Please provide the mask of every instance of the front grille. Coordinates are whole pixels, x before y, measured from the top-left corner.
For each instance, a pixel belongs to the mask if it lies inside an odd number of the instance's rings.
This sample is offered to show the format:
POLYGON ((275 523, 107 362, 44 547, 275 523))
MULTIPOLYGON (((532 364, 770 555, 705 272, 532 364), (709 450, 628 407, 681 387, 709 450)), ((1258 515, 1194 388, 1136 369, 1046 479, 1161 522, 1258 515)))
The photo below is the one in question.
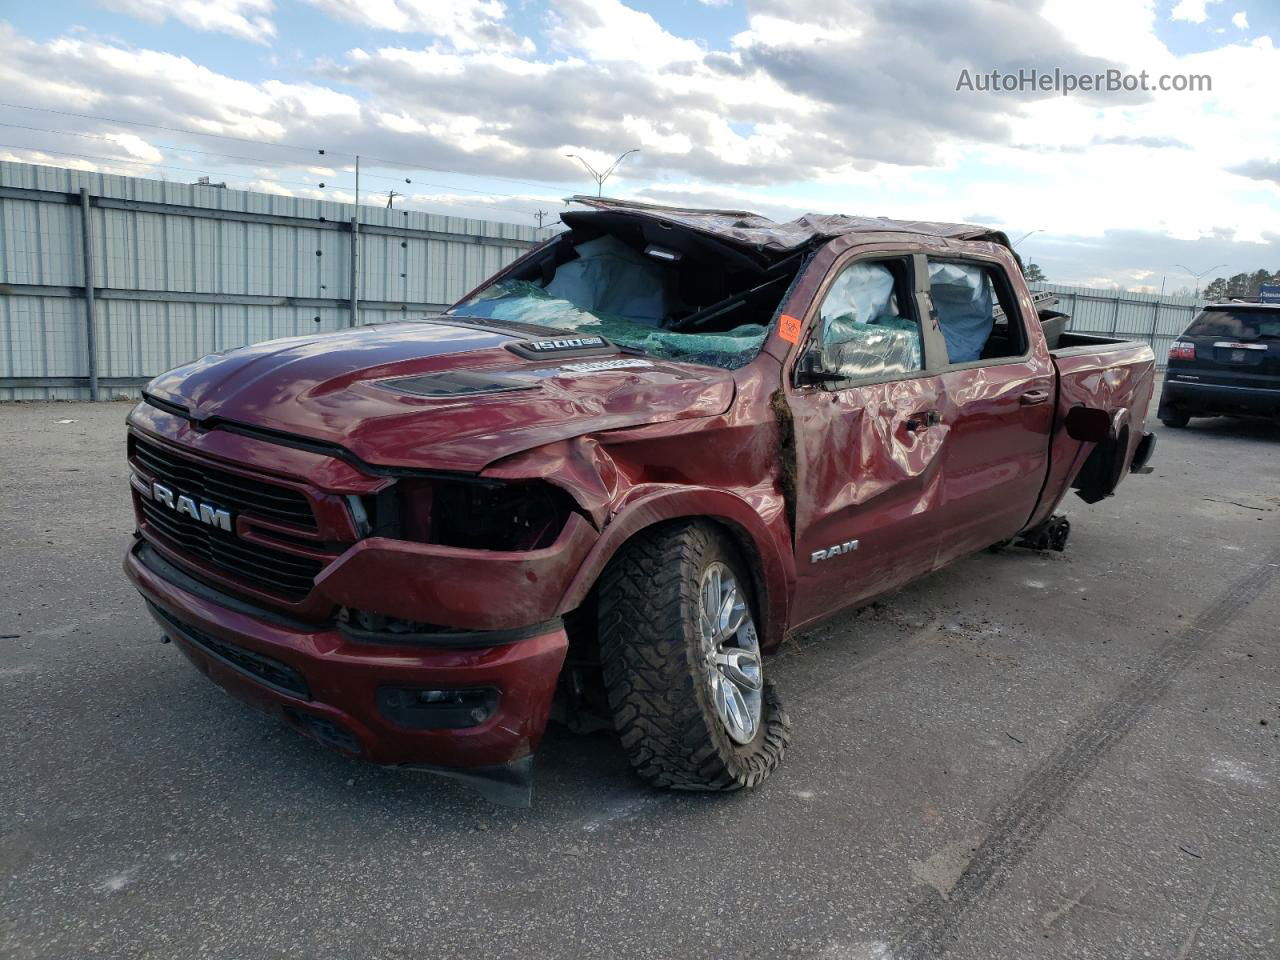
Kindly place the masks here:
MULTIPOLYGON (((272 530, 269 535, 286 542, 279 547, 268 546, 180 514, 155 499, 142 496, 138 499, 147 534, 159 544, 172 550, 199 569, 227 575, 289 602, 301 601, 310 593, 315 579, 329 561, 289 550, 289 542, 314 549, 320 545, 301 535, 293 537, 272 530)), ((318 530, 309 500, 299 491, 267 482, 247 479, 169 450, 135 435, 131 437, 130 460, 137 470, 182 495, 253 518, 287 523, 301 530, 318 530)))
POLYGON ((310 502, 302 493, 293 489, 243 477, 204 463, 177 455, 155 444, 135 436, 132 445, 132 455, 136 465, 148 475, 182 493, 237 512, 294 525, 312 531, 317 528, 310 502))
POLYGON ((150 608, 161 621, 171 627, 173 631, 220 661, 264 684, 280 691, 305 700, 310 699, 309 688, 303 676, 295 669, 279 661, 216 638, 177 620, 153 604, 149 604, 150 608))
POLYGON ((326 565, 322 561, 271 548, 237 537, 218 528, 188 520, 154 501, 144 497, 139 500, 144 518, 151 532, 157 535, 162 542, 181 554, 209 567, 262 587, 289 600, 302 600, 310 591, 316 577, 326 565))

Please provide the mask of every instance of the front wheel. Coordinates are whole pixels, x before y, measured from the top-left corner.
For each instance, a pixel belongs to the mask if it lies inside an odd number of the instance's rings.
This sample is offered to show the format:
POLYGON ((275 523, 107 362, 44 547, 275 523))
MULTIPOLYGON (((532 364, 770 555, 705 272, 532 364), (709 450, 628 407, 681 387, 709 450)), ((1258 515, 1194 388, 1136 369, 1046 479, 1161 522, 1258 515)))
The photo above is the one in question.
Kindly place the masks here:
POLYGON ((1190 418, 1187 414, 1176 411, 1170 411, 1160 416, 1161 423, 1168 427, 1178 429, 1187 427, 1189 423, 1190 418))
POLYGON ((682 790, 727 791, 758 785, 778 766, 789 740, 789 721, 771 684, 765 681, 747 572, 730 538, 708 524, 691 521, 663 525, 641 534, 622 548, 601 577, 598 600, 600 649, 607 695, 624 749, 638 774, 654 786, 682 790))

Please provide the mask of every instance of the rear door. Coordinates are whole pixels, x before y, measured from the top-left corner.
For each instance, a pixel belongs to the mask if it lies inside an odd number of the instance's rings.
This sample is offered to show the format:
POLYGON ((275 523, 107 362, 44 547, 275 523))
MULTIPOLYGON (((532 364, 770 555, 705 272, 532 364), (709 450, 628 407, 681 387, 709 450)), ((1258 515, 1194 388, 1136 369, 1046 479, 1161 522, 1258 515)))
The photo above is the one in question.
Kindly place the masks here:
POLYGON ((939 504, 940 463, 945 431, 938 421, 941 381, 932 371, 918 307, 915 257, 878 255, 839 259, 830 270, 803 323, 801 366, 830 380, 789 385, 788 396, 796 447, 795 512, 797 584, 795 621, 798 625, 879 594, 931 569, 936 548, 936 509, 939 504))
POLYGON ((937 566, 1015 535, 1029 521, 1046 477, 1056 398, 1055 370, 1042 336, 1031 330, 1002 262, 975 256, 928 257, 930 309, 935 313, 947 357, 939 378, 942 386, 941 417, 948 434, 942 470, 942 502, 938 515, 944 527, 935 561, 937 566))

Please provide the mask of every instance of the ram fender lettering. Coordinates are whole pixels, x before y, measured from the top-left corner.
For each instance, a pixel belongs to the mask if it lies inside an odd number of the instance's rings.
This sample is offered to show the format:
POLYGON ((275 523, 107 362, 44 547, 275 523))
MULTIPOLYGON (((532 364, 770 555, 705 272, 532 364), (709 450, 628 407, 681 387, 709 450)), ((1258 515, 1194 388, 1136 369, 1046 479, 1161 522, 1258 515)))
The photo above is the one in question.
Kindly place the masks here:
POLYGON ((815 564, 821 561, 852 552, 857 549, 859 545, 859 541, 855 539, 834 545, 828 548, 811 552, 811 563, 815 564))

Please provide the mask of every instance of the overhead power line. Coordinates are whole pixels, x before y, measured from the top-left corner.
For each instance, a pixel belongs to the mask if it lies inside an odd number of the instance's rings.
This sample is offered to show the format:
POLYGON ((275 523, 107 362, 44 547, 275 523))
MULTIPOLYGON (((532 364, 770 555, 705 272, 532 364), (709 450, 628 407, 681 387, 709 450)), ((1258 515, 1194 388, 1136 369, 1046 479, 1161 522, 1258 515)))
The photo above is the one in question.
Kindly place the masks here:
MULTIPOLYGON (((406 177, 399 177, 361 171, 362 177, 435 188, 455 190, 482 195, 497 196, 520 199, 520 195, 464 187, 459 185, 433 183, 406 177)), ((259 164, 277 165, 282 162, 292 164, 296 162, 200 150, 179 145, 151 143, 152 148, 259 164)), ((0 121, 0 127, 12 128, 101 141, 118 144, 117 140, 110 136, 69 131, 52 128, 18 124, 0 121)), ((325 189, 325 182, 318 182, 310 185, 325 189)), ((39 147, 28 147, 24 149, 39 150, 44 149, 39 147)))
MULTIPOLYGON (((280 164, 280 160, 229 154, 200 150, 184 146, 156 143, 148 143, 153 148, 255 163, 280 164)), ((33 126, 0 121, 0 127, 10 128, 49 133, 56 135, 98 140, 118 144, 118 140, 112 136, 77 132, 53 128, 33 126)), ((292 164, 296 161, 282 161, 292 164)))
POLYGON ((297 150, 305 150, 313 153, 324 152, 321 148, 305 147, 282 142, 276 143, 255 139, 188 129, 140 121, 106 117, 102 116, 48 108, 0 102, 1 107, 56 114, 63 116, 146 127, 184 134, 210 137, 257 145, 268 145, 297 150))
MULTIPOLYGON (((72 152, 31 146, 0 143, 0 148, 25 151, 58 156, 101 161, 109 163, 120 163, 180 171, 192 175, 199 175, 203 172, 197 168, 183 167, 142 160, 72 152)), ((283 180, 255 175, 247 179, 315 189, 316 184, 306 182, 283 180)))
MULTIPOLYGON (((63 116, 143 127, 194 136, 207 137, 264 146, 307 152, 320 156, 337 156, 354 159, 356 154, 319 147, 305 146, 284 141, 270 141, 209 132, 134 120, 4 102, 0 102, 0 107, 47 113, 63 116)), ((558 182, 549 181, 535 182, 493 174, 472 174, 430 166, 409 160, 366 157, 368 161, 386 166, 425 170, 483 179, 490 179, 543 188, 558 182)))
MULTIPOLYGON (((149 161, 57 150, 30 146, 0 143, 0 149, 18 150, 55 156, 98 161, 115 164, 119 163, 181 172, 194 177, 201 176, 204 172, 197 168, 155 163, 149 161)), ((459 202, 450 204, 440 201, 440 206, 455 206, 472 210, 503 211, 528 216, 530 212, 528 208, 518 208, 502 205, 459 202)), ((240 178, 244 180, 268 182, 288 186, 296 186, 311 189, 317 189, 316 183, 285 180, 254 175, 240 178)), ((517 195, 485 194, 492 196, 507 196, 518 199, 517 195)), ((446 189, 466 189, 442 185, 446 189)), ((422 200, 417 197, 406 197, 406 199, 422 200)))

